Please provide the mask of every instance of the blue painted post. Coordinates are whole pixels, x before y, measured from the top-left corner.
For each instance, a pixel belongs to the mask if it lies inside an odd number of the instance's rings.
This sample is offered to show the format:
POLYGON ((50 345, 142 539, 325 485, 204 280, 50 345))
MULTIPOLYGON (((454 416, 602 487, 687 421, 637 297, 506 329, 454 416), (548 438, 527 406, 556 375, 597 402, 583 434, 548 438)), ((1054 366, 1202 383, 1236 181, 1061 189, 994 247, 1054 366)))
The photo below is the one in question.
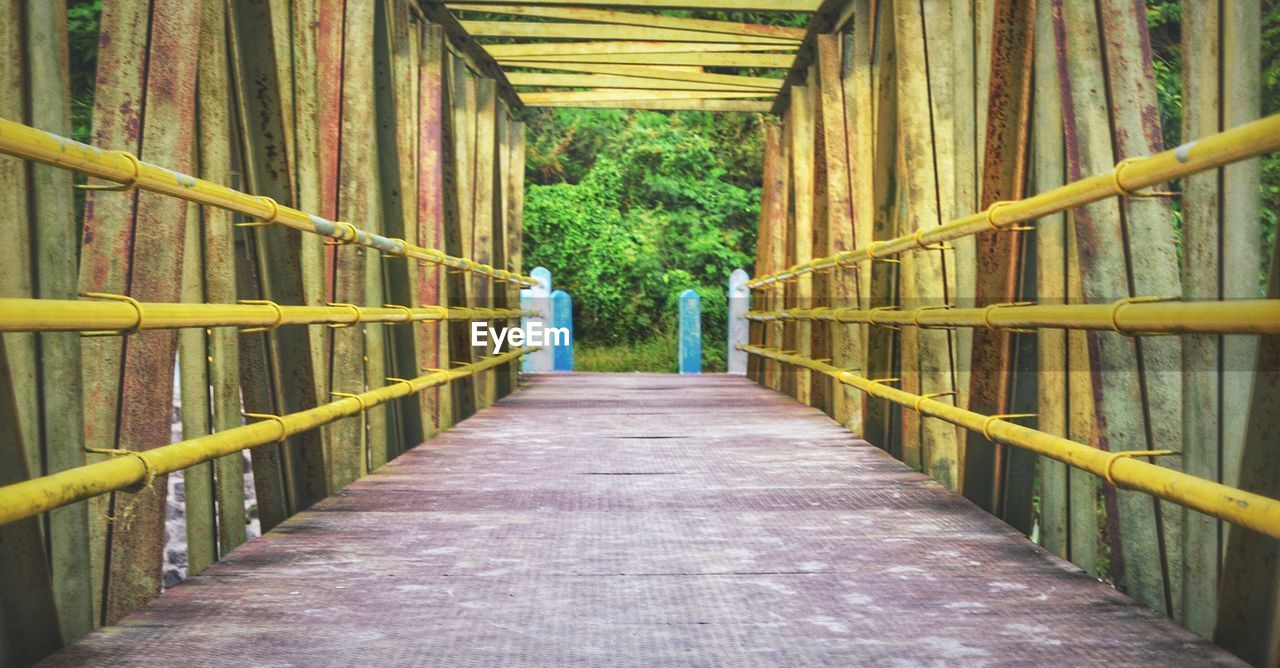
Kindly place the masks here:
MULTIPOLYGON (((530 330, 530 322, 539 321, 543 327, 550 326, 551 316, 551 305, 552 279, 551 272, 543 267, 536 267, 529 273, 539 284, 521 291, 521 309, 541 312, 544 317, 523 317, 521 323, 521 328, 527 334, 530 330)), ((528 372, 552 371, 553 367, 552 350, 545 346, 542 350, 522 357, 521 371, 528 372)))
POLYGON ((679 373, 684 374, 696 374, 701 372, 701 358, 702 354, 701 335, 701 298, 693 289, 688 289, 679 296, 679 373))
POLYGON ((555 290, 551 295, 551 328, 567 330, 568 336, 557 340, 553 348, 553 367, 554 371, 572 372, 574 367, 572 297, 566 292, 561 290, 555 290))

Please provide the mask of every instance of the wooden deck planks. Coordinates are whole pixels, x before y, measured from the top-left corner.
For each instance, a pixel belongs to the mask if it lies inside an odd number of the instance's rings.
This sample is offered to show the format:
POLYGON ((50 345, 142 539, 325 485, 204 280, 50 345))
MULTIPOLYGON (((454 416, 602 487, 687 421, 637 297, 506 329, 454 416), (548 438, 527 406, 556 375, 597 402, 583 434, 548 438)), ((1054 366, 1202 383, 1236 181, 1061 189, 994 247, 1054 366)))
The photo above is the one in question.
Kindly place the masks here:
POLYGON ((529 386, 275 528, 122 621, 51 657, 49 665, 200 663, 331 665, 439 664, 454 665, 603 663, 752 665, 885 662, 1010 663, 1235 664, 1234 658, 1031 543, 995 518, 852 435, 820 412, 732 375, 574 374, 525 377, 529 386))

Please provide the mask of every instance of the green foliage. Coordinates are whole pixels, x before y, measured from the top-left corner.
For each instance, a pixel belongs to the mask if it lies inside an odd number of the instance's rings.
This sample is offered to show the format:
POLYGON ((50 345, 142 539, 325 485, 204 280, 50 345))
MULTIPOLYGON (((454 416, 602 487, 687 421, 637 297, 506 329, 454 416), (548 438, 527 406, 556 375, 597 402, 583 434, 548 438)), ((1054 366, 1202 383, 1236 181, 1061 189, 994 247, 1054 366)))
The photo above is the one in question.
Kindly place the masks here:
MULTIPOLYGON (((71 137, 79 142, 91 143, 99 32, 102 0, 67 0, 68 53, 71 124, 71 137)), ((77 220, 83 220, 86 196, 85 191, 77 189, 73 194, 77 220)), ((87 178, 77 173, 73 178, 78 183, 85 183, 87 178)))
POLYGON ((525 264, 550 268, 555 286, 574 295, 576 336, 586 346, 614 346, 669 339, 675 328, 677 294, 690 287, 703 297, 704 364, 709 368, 724 367, 728 274, 753 262, 760 193, 760 118, 734 114, 543 110, 530 119, 528 179, 525 216, 525 264))
POLYGON ((96 76, 99 23, 102 0, 69 0, 67 4, 69 64, 71 96, 72 138, 87 143, 91 135, 91 124, 96 76))
MULTIPOLYGON (((1154 76, 1156 85, 1165 147, 1172 147, 1182 143, 1183 106, 1181 32, 1183 28, 1195 29, 1181 24, 1181 0, 1147 0, 1147 21, 1151 37, 1154 76)), ((1265 2, 1263 6, 1261 32, 1261 115, 1280 113, 1280 2, 1265 2)), ((1280 209, 1280 155, 1272 153, 1261 157, 1262 175, 1261 183, 1262 206, 1258 240, 1263 250, 1263 263, 1260 269, 1260 289, 1266 283, 1271 247, 1275 243, 1278 213, 1280 209)), ((1180 203, 1176 198, 1173 202, 1175 233, 1181 240, 1181 224, 1180 203)))
MULTIPOLYGON (((1261 42, 1263 95, 1262 100, 1262 115, 1280 113, 1280 2, 1269 1, 1263 4, 1263 17, 1261 42)), ((1273 153, 1262 157, 1263 236, 1264 262, 1269 260, 1269 250, 1275 245, 1280 214, 1280 155, 1273 153)), ((1263 269, 1263 285, 1266 281, 1266 269, 1263 269)))

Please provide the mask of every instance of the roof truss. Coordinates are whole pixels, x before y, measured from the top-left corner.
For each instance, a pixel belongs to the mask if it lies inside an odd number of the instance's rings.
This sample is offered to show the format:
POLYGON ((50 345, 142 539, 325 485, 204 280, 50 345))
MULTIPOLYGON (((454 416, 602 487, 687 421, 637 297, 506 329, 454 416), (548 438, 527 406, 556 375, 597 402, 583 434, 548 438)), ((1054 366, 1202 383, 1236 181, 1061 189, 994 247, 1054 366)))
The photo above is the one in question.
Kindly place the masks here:
POLYGON ((523 62, 532 61, 589 64, 657 65, 667 67, 721 67, 767 69, 790 69, 795 56, 786 54, 694 53, 664 53, 632 54, 602 53, 598 54, 498 57, 497 62, 505 67, 518 67, 523 62))
POLYGON ((688 100, 727 99, 744 99, 761 98, 761 94, 750 92, 689 91, 678 91, 659 89, 648 90, 644 89, 631 90, 623 89, 598 89, 596 90, 528 93, 524 95, 527 103, 532 105, 545 104, 585 102, 630 101, 688 100))
POLYGON ((769 95, 776 91, 772 89, 765 89, 733 84, 686 81, 659 78, 602 74, 582 74, 523 72, 508 72, 507 76, 512 85, 518 87, 571 88, 665 89, 674 91, 685 90, 740 92, 751 92, 754 96, 769 95))
POLYGON ((554 42, 486 45, 484 48, 493 58, 615 54, 613 55, 717 53, 766 52, 794 53, 795 49, 789 46, 706 42, 628 41, 562 41, 554 42))
POLYGON ((832 6, 847 0, 450 0, 418 0, 445 14, 466 40, 471 51, 479 50, 499 70, 510 94, 526 106, 573 106, 724 111, 765 111, 774 107, 797 70, 797 58, 804 59, 814 38, 812 29, 735 22, 733 12, 801 12, 826 18, 832 6), (693 15, 670 16, 661 9, 692 10, 693 15), (696 14, 705 11, 731 12, 712 16, 696 14))
POLYGON ((481 38, 587 39, 622 40, 718 42, 740 44, 756 44, 795 47, 799 45, 798 41, 787 39, 759 36, 748 36, 714 32, 624 25, 616 25, 605 28, 596 23, 536 22, 516 21, 459 21, 465 30, 474 37, 481 38))
POLYGON ((774 79, 698 72, 654 66, 615 65, 609 64, 586 64, 534 61, 521 61, 518 67, 595 74, 602 74, 659 79, 681 82, 693 82, 725 85, 777 92, 782 83, 782 79, 774 79))
POLYGON ((719 112, 769 113, 772 103, 768 101, 725 99, 677 99, 673 100, 614 100, 592 101, 546 102, 529 105, 545 107, 599 108, 664 110, 689 110, 719 112))
POLYGON ((535 6, 566 6, 623 8, 642 11, 654 11, 666 9, 673 9, 703 11, 736 11, 802 13, 811 13, 818 10, 822 0, 467 0, 469 4, 492 6, 514 5, 535 6))
POLYGON ((621 25, 626 26, 683 30, 751 37, 762 37, 787 40, 800 44, 804 37, 804 30, 796 28, 758 25, 715 20, 675 17, 652 14, 591 9, 518 5, 487 6, 483 5, 449 3, 449 7, 454 10, 496 13, 519 16, 621 25))

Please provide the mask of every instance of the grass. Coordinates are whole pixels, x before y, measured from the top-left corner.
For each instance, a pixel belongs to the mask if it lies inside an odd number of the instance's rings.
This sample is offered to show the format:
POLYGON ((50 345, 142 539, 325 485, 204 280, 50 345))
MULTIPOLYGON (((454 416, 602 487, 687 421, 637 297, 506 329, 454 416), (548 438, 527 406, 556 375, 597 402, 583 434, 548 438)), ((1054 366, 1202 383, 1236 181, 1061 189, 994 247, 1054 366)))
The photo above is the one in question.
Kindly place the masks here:
POLYGON ((645 372, 674 373, 678 372, 677 359, 677 342, 675 336, 664 336, 640 343, 615 345, 599 345, 584 341, 577 342, 575 353, 575 370, 597 372, 645 372))
MULTIPOLYGON (((678 345, 676 335, 663 335, 646 341, 632 344, 601 345, 586 341, 577 341, 575 347, 575 370, 586 372, 635 372, 678 373, 677 353, 678 345)), ((704 348, 703 371, 709 373, 724 371, 724 365, 715 353, 704 348)))

